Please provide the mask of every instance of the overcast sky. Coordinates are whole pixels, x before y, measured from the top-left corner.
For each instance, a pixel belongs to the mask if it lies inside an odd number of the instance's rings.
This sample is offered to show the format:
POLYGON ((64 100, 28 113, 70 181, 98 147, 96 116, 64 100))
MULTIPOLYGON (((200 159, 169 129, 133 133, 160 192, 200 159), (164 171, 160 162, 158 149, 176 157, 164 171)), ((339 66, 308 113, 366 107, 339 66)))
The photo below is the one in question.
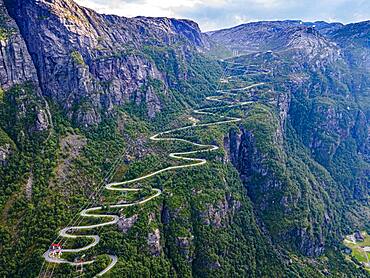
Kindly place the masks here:
POLYGON ((330 22, 335 22, 337 21, 345 23, 370 20, 370 0, 74 0, 79 4, 93 9, 101 13, 121 15, 122 16, 131 17, 140 15, 145 16, 160 16, 192 19, 199 23, 202 31, 207 31, 229 27, 252 21, 265 20, 292 19, 297 19, 308 21, 324 20, 330 22))

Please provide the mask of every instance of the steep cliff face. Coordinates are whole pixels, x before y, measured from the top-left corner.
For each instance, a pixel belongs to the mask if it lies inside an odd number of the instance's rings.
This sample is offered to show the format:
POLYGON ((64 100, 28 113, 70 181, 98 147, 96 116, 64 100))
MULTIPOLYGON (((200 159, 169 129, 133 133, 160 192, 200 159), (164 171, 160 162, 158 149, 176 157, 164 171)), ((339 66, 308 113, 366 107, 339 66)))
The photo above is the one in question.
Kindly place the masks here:
POLYGON ((345 55, 350 65, 358 68, 359 67, 369 73, 370 69, 370 62, 369 45, 370 25, 370 21, 365 21, 346 25, 341 28, 332 31, 327 34, 327 37, 334 41, 342 48, 345 55))
POLYGON ((50 127, 50 122, 48 106, 41 94, 36 70, 30 55, 16 23, 9 15, 3 1, 0 1, 0 105, 1 109, 0 114, 0 132, 2 133, 0 137, 1 160, 4 165, 10 154, 14 152, 16 143, 21 148, 29 138, 35 137, 50 127))
MULTIPOLYGON (((338 236, 336 228, 337 220, 332 204, 325 190, 335 183, 330 179, 326 180, 321 178, 318 174, 326 176, 326 173, 313 164, 305 165, 299 156, 284 149, 283 145, 272 139, 278 137, 279 128, 273 129, 266 133, 266 121, 269 115, 264 115, 255 123, 247 121, 241 126, 239 131, 233 130, 229 131, 228 140, 230 144, 230 154, 234 165, 237 169, 251 199, 254 204, 254 208, 261 221, 260 222, 262 229, 266 229, 275 243, 289 250, 298 251, 308 256, 317 256, 323 253, 328 243, 328 236, 338 236), (310 211, 317 205, 315 214, 310 211), (254 125, 260 125, 263 133, 254 125), (292 239, 287 243, 286 238, 292 239)), ((338 199, 337 193, 330 191, 331 197, 338 199)))
MULTIPOLYGON (((243 25, 226 30, 217 31, 210 34, 211 38, 231 49, 239 50, 239 54, 252 53, 229 59, 238 65, 237 70, 256 68, 261 72, 270 72, 263 77, 255 77, 254 80, 271 84, 273 93, 269 103, 264 102, 264 109, 257 109, 250 112, 253 121, 245 120, 238 130, 231 130, 225 141, 230 160, 238 170, 259 215, 262 225, 266 227, 275 242, 296 250, 306 255, 315 256, 322 254, 332 242, 341 238, 341 227, 348 226, 347 209, 357 211, 360 219, 364 205, 368 204, 370 186, 368 177, 370 167, 368 159, 369 125, 368 115, 369 103, 368 91, 369 87, 365 80, 370 76, 359 60, 364 59, 368 50, 366 45, 358 46, 369 30, 360 23, 356 32, 353 26, 320 26, 316 28, 308 24, 298 24, 294 22, 263 22, 243 25), (352 40, 356 47, 345 47, 345 41, 352 40), (354 69, 354 61, 360 68, 354 69), (290 243, 285 242, 286 238, 291 238, 290 243), (352 32, 344 31, 351 28, 352 32)), ((367 220, 362 218, 362 223, 366 225, 367 220)))
POLYGON ((327 33, 326 37, 337 44, 341 54, 341 63, 336 61, 321 69, 321 73, 315 77, 314 73, 310 74, 311 78, 308 84, 290 87, 294 98, 293 104, 290 114, 293 124, 306 145, 310 147, 316 160, 329 170, 332 175, 347 190, 345 194, 367 203, 369 199, 370 182, 368 178, 369 168, 369 145, 370 135, 369 98, 370 83, 368 82, 370 74, 369 67, 369 45, 365 42, 369 35, 369 21, 347 25, 327 33), (308 120, 302 121, 302 116, 308 120), (332 72, 337 72, 333 76, 332 72))
POLYGON ((369 162, 370 158, 370 107, 369 103, 370 97, 370 83, 369 79, 370 71, 370 47, 369 43, 370 31, 370 21, 367 21, 358 23, 349 24, 337 30, 333 31, 328 34, 329 38, 336 42, 340 46, 343 51, 344 56, 351 69, 353 80, 351 90, 355 93, 358 104, 362 111, 357 115, 353 133, 354 137, 358 139, 359 147, 358 151, 362 154, 365 160, 369 162))
POLYGON ((37 77, 36 70, 29 54, 25 43, 14 20, 10 17, 2 0, 0 2, 0 74, 1 90, 7 90, 17 84, 21 84, 27 81, 31 81, 37 84, 37 77))
POLYGON ((72 1, 55 0, 51 1, 36 1, 28 0, 9 2, 8 6, 13 16, 17 21, 32 56, 37 69, 43 94, 48 96, 61 105, 70 118, 83 125, 90 125, 100 122, 102 114, 110 114, 115 106, 121 106, 129 102, 134 102, 146 106, 148 117, 153 118, 163 107, 163 97, 169 93, 170 78, 163 69, 159 69, 150 53, 152 49, 164 51, 167 47, 174 49, 176 56, 175 61, 169 61, 171 53, 167 51, 164 58, 168 63, 176 62, 178 69, 175 73, 175 79, 186 79, 185 64, 192 51, 199 52, 206 48, 207 44, 197 25, 192 21, 163 18, 151 18, 139 17, 130 19, 111 15, 100 15, 91 10, 79 6, 72 1), (154 86, 152 81, 160 81, 161 86, 154 86))

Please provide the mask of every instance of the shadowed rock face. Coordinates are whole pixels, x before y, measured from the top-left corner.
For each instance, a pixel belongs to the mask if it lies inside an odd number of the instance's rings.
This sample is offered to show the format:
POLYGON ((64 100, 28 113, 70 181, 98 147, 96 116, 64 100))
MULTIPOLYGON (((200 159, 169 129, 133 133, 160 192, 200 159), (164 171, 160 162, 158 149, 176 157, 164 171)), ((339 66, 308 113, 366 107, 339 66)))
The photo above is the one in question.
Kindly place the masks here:
POLYGON ((179 54, 184 57, 191 51, 201 51, 208 46, 196 23, 186 20, 179 20, 164 18, 148 18, 144 17, 128 18, 109 15, 100 15, 91 10, 79 6, 72 1, 63 1, 59 0, 49 1, 37 1, 27 0, 9 2, 8 7, 19 26, 24 37, 37 69, 43 94, 49 96, 61 105, 70 118, 83 125, 89 125, 97 123, 101 120, 101 112, 110 113, 115 105, 121 105, 131 100, 146 104, 149 117, 153 117, 163 108, 157 93, 150 84, 150 80, 159 80, 163 85, 162 90, 166 93, 168 89, 168 80, 166 75, 158 69, 154 61, 142 52, 144 47, 172 47, 181 43, 179 54))
POLYGON ((3 90, 7 90, 17 84, 21 84, 27 81, 31 81, 37 84, 37 74, 31 58, 29 54, 25 43, 21 35, 20 35, 18 27, 14 20, 9 16, 4 4, 3 1, 0 1, 0 30, 1 34, 0 45, 0 85, 3 90))
POLYGON ((117 223, 118 229, 124 233, 127 233, 131 227, 135 224, 138 219, 138 215, 133 215, 132 217, 128 217, 126 218, 125 216, 121 216, 118 222, 117 223))
MULTIPOLYGON (((32 137, 35 133, 47 130, 50 126, 49 114, 50 114, 48 106, 41 94, 38 80, 37 71, 27 48, 26 44, 14 19, 8 13, 3 0, 0 3, 0 104, 8 111, 2 117, 2 127, 5 133, 10 134, 14 142, 19 142, 26 132, 32 137), (26 86, 30 90, 25 90, 26 86), (6 93, 8 91, 12 92, 6 93)), ((3 156, 10 153, 3 149, 3 156)))
POLYGON ((160 256, 162 248, 160 244, 160 231, 159 229, 155 229, 154 231, 148 234, 148 243, 149 253, 153 256, 160 256))

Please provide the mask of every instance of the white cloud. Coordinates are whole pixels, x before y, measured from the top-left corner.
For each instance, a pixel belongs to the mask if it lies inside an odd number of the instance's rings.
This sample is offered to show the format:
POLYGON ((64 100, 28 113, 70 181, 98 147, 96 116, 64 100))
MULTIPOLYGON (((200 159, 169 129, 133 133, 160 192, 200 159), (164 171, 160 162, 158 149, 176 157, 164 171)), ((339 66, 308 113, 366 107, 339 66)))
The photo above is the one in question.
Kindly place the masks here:
MULTIPOLYGON (((192 8, 207 1, 201 0, 181 0, 177 1, 165 0, 158 0, 154 1, 150 0, 139 0, 137 1, 131 0, 74 0, 79 4, 83 6, 91 8, 101 13, 111 14, 115 14, 128 17, 132 17, 140 15, 145 16, 158 16, 175 17, 178 15, 173 11, 183 8, 185 9, 192 8)), ((206 2, 211 5, 219 6, 225 3, 225 0, 211 0, 206 2)))
POLYGON ((202 30, 205 31, 229 27, 239 24, 252 21, 261 20, 301 19, 305 21, 314 21, 318 20, 333 21, 340 21, 345 23, 370 19, 370 0, 258 0, 75 0, 78 4, 94 9, 100 13, 115 14, 128 17, 139 16, 160 16, 192 19, 199 23, 202 30))

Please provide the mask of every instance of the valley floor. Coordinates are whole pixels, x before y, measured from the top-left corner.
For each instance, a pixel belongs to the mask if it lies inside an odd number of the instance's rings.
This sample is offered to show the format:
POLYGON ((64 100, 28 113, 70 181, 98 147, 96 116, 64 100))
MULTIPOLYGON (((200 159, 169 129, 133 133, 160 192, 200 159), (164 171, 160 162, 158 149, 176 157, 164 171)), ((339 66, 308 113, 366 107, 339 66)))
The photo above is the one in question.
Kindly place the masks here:
POLYGON ((349 255, 355 263, 358 263, 362 265, 370 272, 370 235, 365 231, 361 231, 363 232, 357 232, 353 234, 347 236, 343 242, 350 250, 350 255, 349 255))

